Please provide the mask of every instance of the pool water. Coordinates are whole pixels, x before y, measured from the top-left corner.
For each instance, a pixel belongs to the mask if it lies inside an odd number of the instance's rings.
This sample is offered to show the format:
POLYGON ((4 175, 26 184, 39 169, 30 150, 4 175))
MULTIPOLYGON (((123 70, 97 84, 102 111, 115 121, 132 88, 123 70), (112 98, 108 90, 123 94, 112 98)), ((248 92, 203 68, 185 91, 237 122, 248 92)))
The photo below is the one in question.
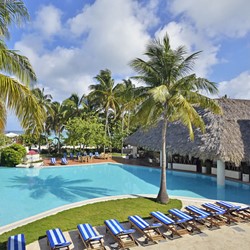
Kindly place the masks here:
MULTIPOLYGON (((1 180, 0 185, 1 195, 0 218, 0 227, 60 206, 93 198, 116 195, 131 194, 157 194, 159 190, 160 173, 160 169, 108 163, 109 164, 101 164, 78 166, 25 169, 19 168, 7 168, 1 167, 0 172, 1 180)), ((203 198, 228 200, 250 204, 250 185, 226 180, 226 184, 224 188, 217 188, 216 182, 216 178, 199 174, 173 171, 167 169, 167 189, 169 195, 203 198)))

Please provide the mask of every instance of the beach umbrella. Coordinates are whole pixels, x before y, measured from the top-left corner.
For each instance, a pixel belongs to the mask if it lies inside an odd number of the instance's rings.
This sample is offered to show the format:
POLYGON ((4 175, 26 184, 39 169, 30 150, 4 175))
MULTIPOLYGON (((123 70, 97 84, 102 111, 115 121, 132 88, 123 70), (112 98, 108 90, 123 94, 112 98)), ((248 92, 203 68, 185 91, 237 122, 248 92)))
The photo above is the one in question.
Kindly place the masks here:
POLYGON ((10 132, 4 135, 8 136, 6 137, 12 138, 20 136, 19 135, 15 133, 10 132))

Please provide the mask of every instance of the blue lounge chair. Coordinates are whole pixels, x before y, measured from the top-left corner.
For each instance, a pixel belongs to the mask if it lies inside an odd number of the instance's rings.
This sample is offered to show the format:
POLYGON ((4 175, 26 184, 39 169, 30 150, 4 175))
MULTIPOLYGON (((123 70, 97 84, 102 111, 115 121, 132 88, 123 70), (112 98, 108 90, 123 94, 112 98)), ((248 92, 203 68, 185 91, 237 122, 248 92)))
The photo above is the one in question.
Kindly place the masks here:
POLYGON ((95 152, 95 156, 94 154, 95 158, 99 158, 100 156, 99 152, 95 152))
POLYGON ((103 244, 102 240, 104 236, 102 235, 98 235, 91 225, 89 224, 79 224, 77 226, 79 234, 84 244, 87 249, 105 249, 105 247, 103 244))
POLYGON ((11 236, 8 238, 7 249, 8 250, 25 250, 26 248, 26 244, 24 234, 16 234, 18 235, 11 236))
POLYGON ((67 159, 63 157, 61 160, 61 164, 63 165, 67 165, 68 163, 67 159))
POLYGON ((193 205, 188 205, 190 206, 186 206, 185 208, 193 217, 197 222, 207 226, 207 227, 211 228, 211 229, 216 227, 217 229, 219 226, 219 225, 215 220, 212 215, 212 214, 197 207, 193 205))
POLYGON ((159 211, 155 211, 157 212, 152 212, 150 213, 154 220, 159 222, 168 230, 166 231, 171 231, 171 238, 181 237, 181 234, 187 233, 185 232, 187 231, 182 229, 184 228, 179 228, 176 222, 171 218, 159 211))
POLYGON ((220 207, 227 210, 231 215, 236 216, 244 220, 249 220, 250 218, 250 213, 248 211, 249 207, 246 207, 242 208, 241 206, 237 205, 235 205, 231 203, 224 201, 217 201, 216 204, 220 207))
POLYGON ((63 154, 64 159, 65 158, 67 158, 67 153, 65 151, 63 154))
POLYGON ((224 209, 214 204, 210 203, 205 203, 201 205, 208 211, 213 214, 213 216, 228 224, 231 224, 237 222, 237 220, 224 209))
POLYGON ((70 155, 70 159, 73 160, 74 159, 74 155, 71 151, 70 155))
POLYGON ((56 165, 56 158, 52 157, 50 161, 51 166, 52 165, 56 165))
POLYGON ((192 233, 201 233, 201 232, 200 228, 197 227, 196 222, 194 218, 188 214, 178 209, 170 209, 169 212, 172 216, 173 217, 176 219, 176 223, 183 225, 184 229, 185 228, 192 233))
POLYGON ((67 241, 64 236, 60 228, 56 228, 56 229, 47 230, 46 233, 49 246, 50 244, 50 249, 53 250, 63 248, 69 249, 69 244, 70 246, 71 242, 67 241))
POLYGON ((132 227, 134 227, 144 235, 146 236, 146 242, 151 241, 155 243, 159 243, 157 241, 165 239, 159 229, 162 225, 162 223, 156 223, 150 224, 139 216, 137 215, 133 215, 135 216, 129 216, 128 218, 130 223, 132 227))
POLYGON ((104 222, 106 227, 106 231, 110 233, 113 238, 117 241, 118 245, 122 248, 129 248, 137 245, 137 243, 134 238, 132 234, 136 232, 135 231, 134 229, 126 229, 115 219, 111 219, 109 220, 105 220, 104 222))

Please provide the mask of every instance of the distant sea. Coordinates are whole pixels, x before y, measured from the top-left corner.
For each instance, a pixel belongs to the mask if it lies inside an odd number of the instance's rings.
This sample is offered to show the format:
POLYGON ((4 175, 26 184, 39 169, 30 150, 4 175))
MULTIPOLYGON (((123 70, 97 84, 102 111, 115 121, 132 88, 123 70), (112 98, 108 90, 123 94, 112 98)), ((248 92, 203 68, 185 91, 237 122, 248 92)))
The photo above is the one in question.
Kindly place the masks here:
MULTIPOLYGON (((24 131, 16 130, 6 130, 5 133, 6 134, 11 132, 12 133, 18 134, 19 135, 24 134, 24 131)), ((54 139, 55 135, 53 132, 48 138, 50 139, 54 139)), ((62 135, 65 139, 67 136, 66 132, 65 130, 62 134, 62 135)))

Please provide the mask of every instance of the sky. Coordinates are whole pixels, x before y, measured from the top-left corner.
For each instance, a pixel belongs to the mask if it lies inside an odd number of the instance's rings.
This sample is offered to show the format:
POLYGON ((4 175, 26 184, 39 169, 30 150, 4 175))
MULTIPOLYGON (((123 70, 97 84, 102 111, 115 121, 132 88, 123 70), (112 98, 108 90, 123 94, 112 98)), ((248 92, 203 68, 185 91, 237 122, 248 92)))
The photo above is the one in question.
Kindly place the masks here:
MULTIPOLYGON (((20 28, 11 27, 11 37, 7 42, 10 49, 18 50, 22 54, 28 57, 36 73, 38 80, 35 87, 44 88, 45 94, 51 94, 54 101, 61 101, 69 97, 72 93, 76 93, 80 96, 89 92, 88 85, 97 83, 93 79, 102 69, 110 69, 116 83, 135 75, 128 62, 138 57, 146 59, 143 54, 150 39, 160 39, 167 33, 170 38, 170 44, 173 49, 185 45, 188 54, 202 51, 195 63, 194 71, 199 77, 203 77, 218 84, 219 93, 216 98, 226 95, 230 98, 245 99, 250 99, 250 0, 244 0, 118 0, 23 0, 28 9, 31 19, 20 28)), ((13 114, 9 113, 6 130, 9 131, 22 129, 13 114)))

